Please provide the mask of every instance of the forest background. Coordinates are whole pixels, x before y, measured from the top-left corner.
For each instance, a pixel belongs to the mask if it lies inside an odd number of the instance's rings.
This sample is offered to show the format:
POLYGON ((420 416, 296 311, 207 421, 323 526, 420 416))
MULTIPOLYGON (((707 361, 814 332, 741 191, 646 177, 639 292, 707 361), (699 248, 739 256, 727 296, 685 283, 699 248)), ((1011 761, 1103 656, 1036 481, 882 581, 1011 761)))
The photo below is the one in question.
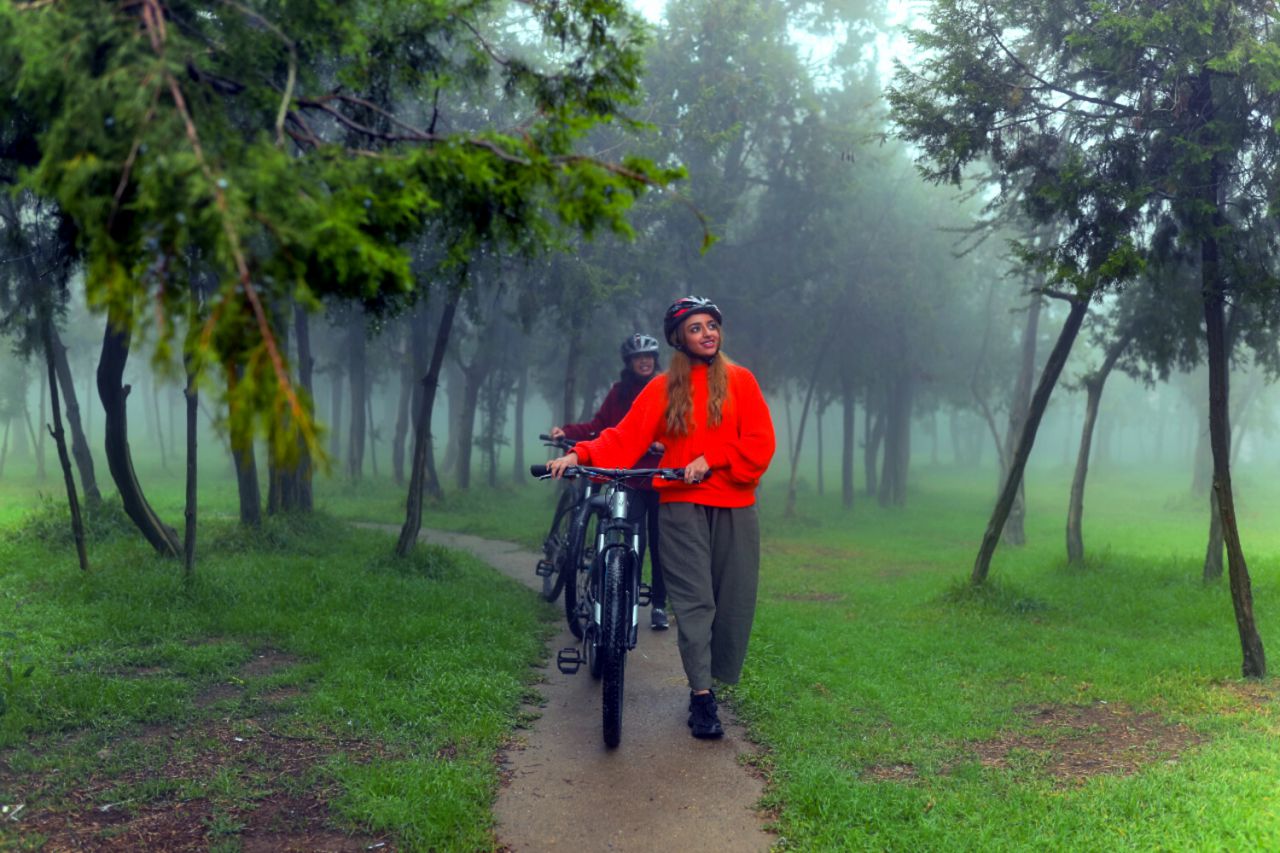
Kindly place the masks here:
MULTIPOLYGON (((1051 5, 937 2, 915 19, 914 52, 896 28, 903 11, 872 2, 684 2, 638 16, 613 2, 293 5, 147 3, 117 9, 72 3, 11 4, 0 19, 5 106, 0 286, 0 520, 21 532, 84 509, 80 564, 112 563, 133 538, 189 583, 201 573, 200 531, 207 528, 215 567, 233 529, 320 513, 401 525, 397 559, 423 561, 419 525, 462 526, 535 544, 547 495, 528 483, 528 464, 544 459, 538 432, 590 416, 620 369, 616 346, 631 332, 658 334, 663 307, 686 292, 712 297, 725 313, 726 350, 758 376, 773 409, 780 447, 762 497, 771 529, 788 549, 837 542, 852 582, 858 548, 881 570, 926 562, 957 583, 911 596, 1035 619, 1056 595, 988 574, 998 542, 1004 570, 1084 573, 1137 564, 1130 595, 1174 577, 1202 584, 1221 604, 1193 616, 1239 643, 1208 652, 1209 679, 1266 674, 1245 551, 1261 566, 1258 594, 1273 603, 1278 406, 1271 105, 1274 45, 1261 10, 1224 2, 1094 21, 1105 45, 1054 38, 1094 11, 1051 5), (1145 77, 1126 83, 1099 71, 1138 55, 1145 77), (109 517, 119 543, 93 548, 109 517)), ((787 831, 822 834, 804 798, 793 766, 774 787, 787 831)), ((13 633, 6 656, 8 707, 22 704, 21 676, 35 635, 13 633)), ((867 767, 905 767, 904 783, 948 765, 937 753, 887 764, 877 752, 867 767)), ((763 681, 741 699, 768 730, 771 693, 763 681)), ((1277 828, 1251 816, 1235 825, 1255 842, 1277 828)), ((435 837, 399 827, 400 839, 435 837)))

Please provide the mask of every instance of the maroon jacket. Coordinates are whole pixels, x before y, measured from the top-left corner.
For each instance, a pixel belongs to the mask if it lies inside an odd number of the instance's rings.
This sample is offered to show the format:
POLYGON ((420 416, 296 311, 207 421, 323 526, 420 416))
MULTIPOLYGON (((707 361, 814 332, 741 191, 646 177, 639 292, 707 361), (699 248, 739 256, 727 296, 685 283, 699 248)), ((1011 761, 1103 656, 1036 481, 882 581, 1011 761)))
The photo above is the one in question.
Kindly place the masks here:
MULTIPOLYGON (((629 369, 625 369, 619 381, 615 382, 592 419, 586 422, 575 424, 567 424, 562 427, 566 437, 574 441, 582 441, 595 438, 604 430, 617 425, 629 411, 633 402, 649 380, 641 380, 629 369)), ((661 454, 649 452, 636 461, 632 467, 643 468, 655 468, 660 466, 661 454)), ((642 487, 652 488, 651 484, 646 480, 642 487)))

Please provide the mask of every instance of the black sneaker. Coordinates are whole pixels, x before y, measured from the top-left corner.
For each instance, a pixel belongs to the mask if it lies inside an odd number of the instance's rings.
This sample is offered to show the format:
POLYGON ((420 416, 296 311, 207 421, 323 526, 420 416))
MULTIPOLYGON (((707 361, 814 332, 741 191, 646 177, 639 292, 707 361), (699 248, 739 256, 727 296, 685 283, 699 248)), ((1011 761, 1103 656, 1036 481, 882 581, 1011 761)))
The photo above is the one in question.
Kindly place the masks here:
POLYGON ((702 739, 711 739, 723 737, 724 732, 718 716, 714 693, 710 692, 703 694, 691 694, 689 707, 690 713, 688 724, 694 737, 702 739))
POLYGON ((660 607, 654 607, 651 612, 651 629, 657 631, 664 631, 669 629, 669 622, 664 609, 660 607))

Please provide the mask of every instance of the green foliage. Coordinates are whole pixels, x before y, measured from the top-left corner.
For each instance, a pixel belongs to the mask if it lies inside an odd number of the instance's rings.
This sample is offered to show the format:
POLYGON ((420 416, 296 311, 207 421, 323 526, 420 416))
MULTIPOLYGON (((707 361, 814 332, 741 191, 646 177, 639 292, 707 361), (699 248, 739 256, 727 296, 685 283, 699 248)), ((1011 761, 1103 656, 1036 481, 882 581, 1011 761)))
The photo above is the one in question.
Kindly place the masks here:
POLYGON ((644 33, 621 1, 591 0, 523 6, 465 0, 408 3, 395 0, 214 5, 187 2, 129 5, 70 0, 51 4, 7 4, 0 12, 0 59, 15 115, 37 131, 38 148, 10 147, 25 186, 56 203, 78 230, 90 303, 125 328, 156 331, 158 359, 168 360, 175 337, 185 328, 184 353, 201 372, 217 367, 225 373, 233 442, 241 447, 254 432, 271 432, 277 457, 296 453, 299 432, 317 452, 308 404, 294 393, 271 330, 271 309, 296 299, 310 306, 331 297, 384 308, 427 286, 411 270, 408 242, 428 232, 445 247, 445 264, 464 264, 485 246, 506 245, 530 253, 562 232, 628 231, 627 209, 648 188, 675 180, 683 171, 634 156, 612 164, 579 153, 582 139, 594 126, 616 122, 637 93, 644 33), (507 26, 522 35, 502 37, 507 26))

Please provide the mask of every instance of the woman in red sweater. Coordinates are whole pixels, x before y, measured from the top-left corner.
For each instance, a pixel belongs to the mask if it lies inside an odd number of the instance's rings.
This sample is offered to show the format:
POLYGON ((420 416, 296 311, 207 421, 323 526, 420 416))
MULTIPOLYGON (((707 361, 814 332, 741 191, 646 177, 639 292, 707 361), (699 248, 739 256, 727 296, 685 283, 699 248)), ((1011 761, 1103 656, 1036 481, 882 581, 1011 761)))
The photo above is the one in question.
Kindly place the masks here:
MULTIPOLYGON (((619 379, 610 389, 600 407, 590 421, 551 428, 552 438, 564 437, 577 442, 594 438, 607 428, 617 425, 624 417, 641 391, 657 373, 659 341, 648 334, 636 333, 627 337, 620 346, 620 353, 624 366, 619 379)), ((636 499, 631 502, 631 520, 639 524, 641 533, 639 558, 642 564, 647 549, 650 558, 651 572, 651 629, 668 630, 669 624, 665 609, 667 598, 660 552, 660 534, 658 520, 658 496, 651 481, 636 482, 636 499)), ((658 467, 662 449, 660 445, 653 445, 629 467, 648 468, 658 467)))
POLYGON ((613 468, 629 465, 654 441, 664 446, 661 466, 684 468, 683 481, 656 481, 667 591, 678 627, 678 644, 691 691, 689 724, 695 738, 716 738, 723 734, 712 689, 714 678, 731 685, 738 681, 746 652, 755 609, 759 564, 759 536, 755 491, 776 450, 770 412, 754 376, 722 353, 721 311, 708 300, 692 296, 679 299, 665 312, 664 333, 676 351, 666 372, 647 384, 621 422, 548 465, 555 477, 577 463, 613 468))

